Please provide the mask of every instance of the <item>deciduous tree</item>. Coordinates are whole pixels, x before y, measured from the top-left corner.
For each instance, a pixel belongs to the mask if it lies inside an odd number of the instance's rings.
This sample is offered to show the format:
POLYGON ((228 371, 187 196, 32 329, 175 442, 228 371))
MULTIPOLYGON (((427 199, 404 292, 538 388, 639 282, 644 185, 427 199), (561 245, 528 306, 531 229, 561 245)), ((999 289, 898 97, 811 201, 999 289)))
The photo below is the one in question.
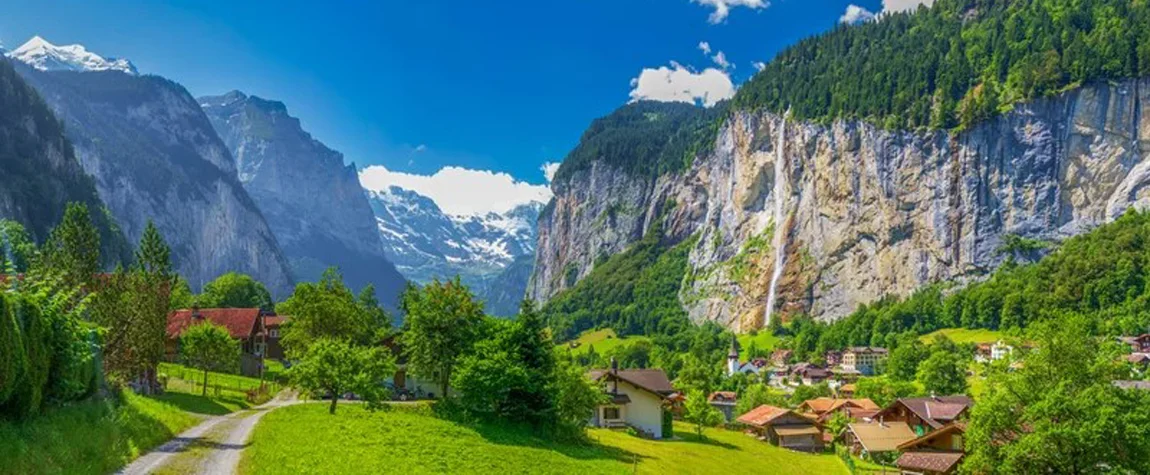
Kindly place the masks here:
POLYGON ((402 342, 410 370, 417 376, 436 381, 439 385, 443 396, 448 396, 454 370, 462 358, 473 351, 473 346, 480 337, 484 317, 481 303, 473 297, 469 289, 458 278, 446 282, 434 281, 421 288, 411 286, 402 294, 401 305, 405 314, 405 323, 402 342))
POLYGON ((387 399, 389 392, 384 383, 396 371, 393 357, 386 350, 352 345, 345 341, 322 337, 314 342, 304 358, 296 365, 289 369, 288 374, 294 384, 316 395, 331 395, 329 414, 335 414, 339 398, 346 393, 352 393, 365 402, 370 410, 377 408, 381 402, 387 399))
POLYGON ((182 360, 190 367, 203 371, 203 395, 207 396, 208 380, 208 374, 212 371, 233 371, 239 367, 239 343, 232 339, 227 329, 209 322, 204 322, 188 327, 180 337, 180 352, 182 360))

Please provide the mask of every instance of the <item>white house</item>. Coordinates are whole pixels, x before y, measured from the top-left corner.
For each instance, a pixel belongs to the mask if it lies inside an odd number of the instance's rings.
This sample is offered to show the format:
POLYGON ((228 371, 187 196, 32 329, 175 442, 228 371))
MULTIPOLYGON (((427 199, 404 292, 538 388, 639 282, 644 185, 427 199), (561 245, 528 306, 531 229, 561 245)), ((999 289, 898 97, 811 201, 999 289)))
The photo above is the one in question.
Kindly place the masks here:
POLYGON ((887 357, 888 352, 885 348, 871 347, 852 347, 843 353, 841 367, 847 371, 856 371, 864 375, 873 375, 878 364, 887 357))
POLYGON ((977 349, 974 361, 982 363, 1001 360, 1010 357, 1013 351, 1013 346, 1006 344, 1003 340, 999 340, 992 344, 980 344, 977 349))
POLYGON ((674 392, 669 380, 663 370, 653 369, 637 369, 619 370, 613 360, 611 370, 593 370, 588 373, 589 378, 602 385, 609 398, 608 402, 597 407, 591 416, 590 425, 597 427, 614 428, 629 426, 655 439, 661 439, 663 432, 665 398, 674 392))

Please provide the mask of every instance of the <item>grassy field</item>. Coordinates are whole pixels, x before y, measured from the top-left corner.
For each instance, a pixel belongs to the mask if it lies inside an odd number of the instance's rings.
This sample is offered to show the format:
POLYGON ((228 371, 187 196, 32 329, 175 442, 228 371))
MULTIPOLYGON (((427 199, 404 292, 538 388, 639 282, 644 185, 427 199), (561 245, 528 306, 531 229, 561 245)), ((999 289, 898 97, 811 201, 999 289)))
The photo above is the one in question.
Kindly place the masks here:
POLYGON ((71 474, 105 474, 119 468, 142 453, 164 442, 201 420, 171 404, 125 392, 121 403, 106 401, 93 401, 55 409, 42 416, 23 423, 0 422, 0 474, 66 473, 71 474))
POLYGON ((943 329, 921 336, 920 341, 927 343, 933 342, 934 338, 939 335, 944 335, 956 343, 992 343, 1002 338, 1003 334, 999 331, 983 329, 949 328, 943 329))
MULTIPOLYGON (((774 349, 778 341, 777 337, 769 331, 760 331, 754 335, 748 333, 739 335, 737 338, 740 346, 744 352, 748 350, 753 342, 756 348, 760 351, 770 352, 774 349)), ((746 355, 743 355, 745 360, 746 355)))
MULTIPOLYGON (((259 379, 230 374, 208 372, 208 395, 203 397, 203 372, 175 364, 162 363, 159 372, 169 377, 164 394, 155 398, 190 412, 209 415, 221 415, 248 408, 262 400, 248 401, 246 391, 258 388, 261 383, 259 379)), ((270 382, 268 396, 273 396, 279 389, 278 385, 270 382)))
MULTIPOLYGON (((623 344, 647 339, 647 337, 641 336, 635 336, 620 338, 613 329, 604 329, 585 332, 577 339, 573 341, 578 345, 574 348, 570 348, 573 354, 582 354, 587 352, 589 348, 593 346, 596 352, 602 354, 623 344)), ((570 347, 570 343, 563 343, 556 346, 560 349, 563 350, 570 347)))
POLYGON ((698 441, 685 425, 675 427, 682 440, 658 442, 641 439, 624 433, 597 429, 591 431, 592 444, 565 444, 539 439, 527 431, 498 427, 466 427, 428 415, 428 411, 408 408, 372 413, 356 405, 341 406, 336 416, 329 416, 322 405, 300 405, 275 410, 261 420, 241 463, 240 472, 246 474, 310 473, 505 473, 742 473, 825 474, 846 473, 845 465, 834 455, 807 455, 776 448, 739 433, 717 429, 708 430, 706 441, 698 441))

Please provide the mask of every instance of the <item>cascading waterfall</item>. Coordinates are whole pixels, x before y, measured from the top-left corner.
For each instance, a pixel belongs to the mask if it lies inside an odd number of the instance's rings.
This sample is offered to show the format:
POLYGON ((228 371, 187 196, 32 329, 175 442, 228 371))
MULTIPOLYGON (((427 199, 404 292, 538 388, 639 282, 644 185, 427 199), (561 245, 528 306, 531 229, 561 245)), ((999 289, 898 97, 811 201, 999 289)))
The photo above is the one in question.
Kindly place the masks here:
POLYGON ((774 267, 771 279, 765 312, 764 327, 770 324, 777 297, 777 286, 784 269, 785 259, 785 201, 789 201, 784 198, 786 180, 785 175, 786 171, 785 164, 785 128, 787 119, 790 114, 789 108, 780 121, 776 145, 776 155, 774 167, 774 185, 772 193, 775 201, 774 212, 774 232, 772 246, 775 252, 774 267))

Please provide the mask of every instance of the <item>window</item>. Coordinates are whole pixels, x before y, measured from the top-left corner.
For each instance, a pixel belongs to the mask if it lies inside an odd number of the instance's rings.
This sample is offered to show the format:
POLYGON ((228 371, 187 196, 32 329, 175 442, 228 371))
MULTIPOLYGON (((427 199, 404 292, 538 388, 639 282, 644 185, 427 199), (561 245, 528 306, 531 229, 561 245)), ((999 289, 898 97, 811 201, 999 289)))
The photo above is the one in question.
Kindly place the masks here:
POLYGON ((617 407, 608 407, 603 409, 603 420, 616 420, 620 419, 620 409, 617 407))

